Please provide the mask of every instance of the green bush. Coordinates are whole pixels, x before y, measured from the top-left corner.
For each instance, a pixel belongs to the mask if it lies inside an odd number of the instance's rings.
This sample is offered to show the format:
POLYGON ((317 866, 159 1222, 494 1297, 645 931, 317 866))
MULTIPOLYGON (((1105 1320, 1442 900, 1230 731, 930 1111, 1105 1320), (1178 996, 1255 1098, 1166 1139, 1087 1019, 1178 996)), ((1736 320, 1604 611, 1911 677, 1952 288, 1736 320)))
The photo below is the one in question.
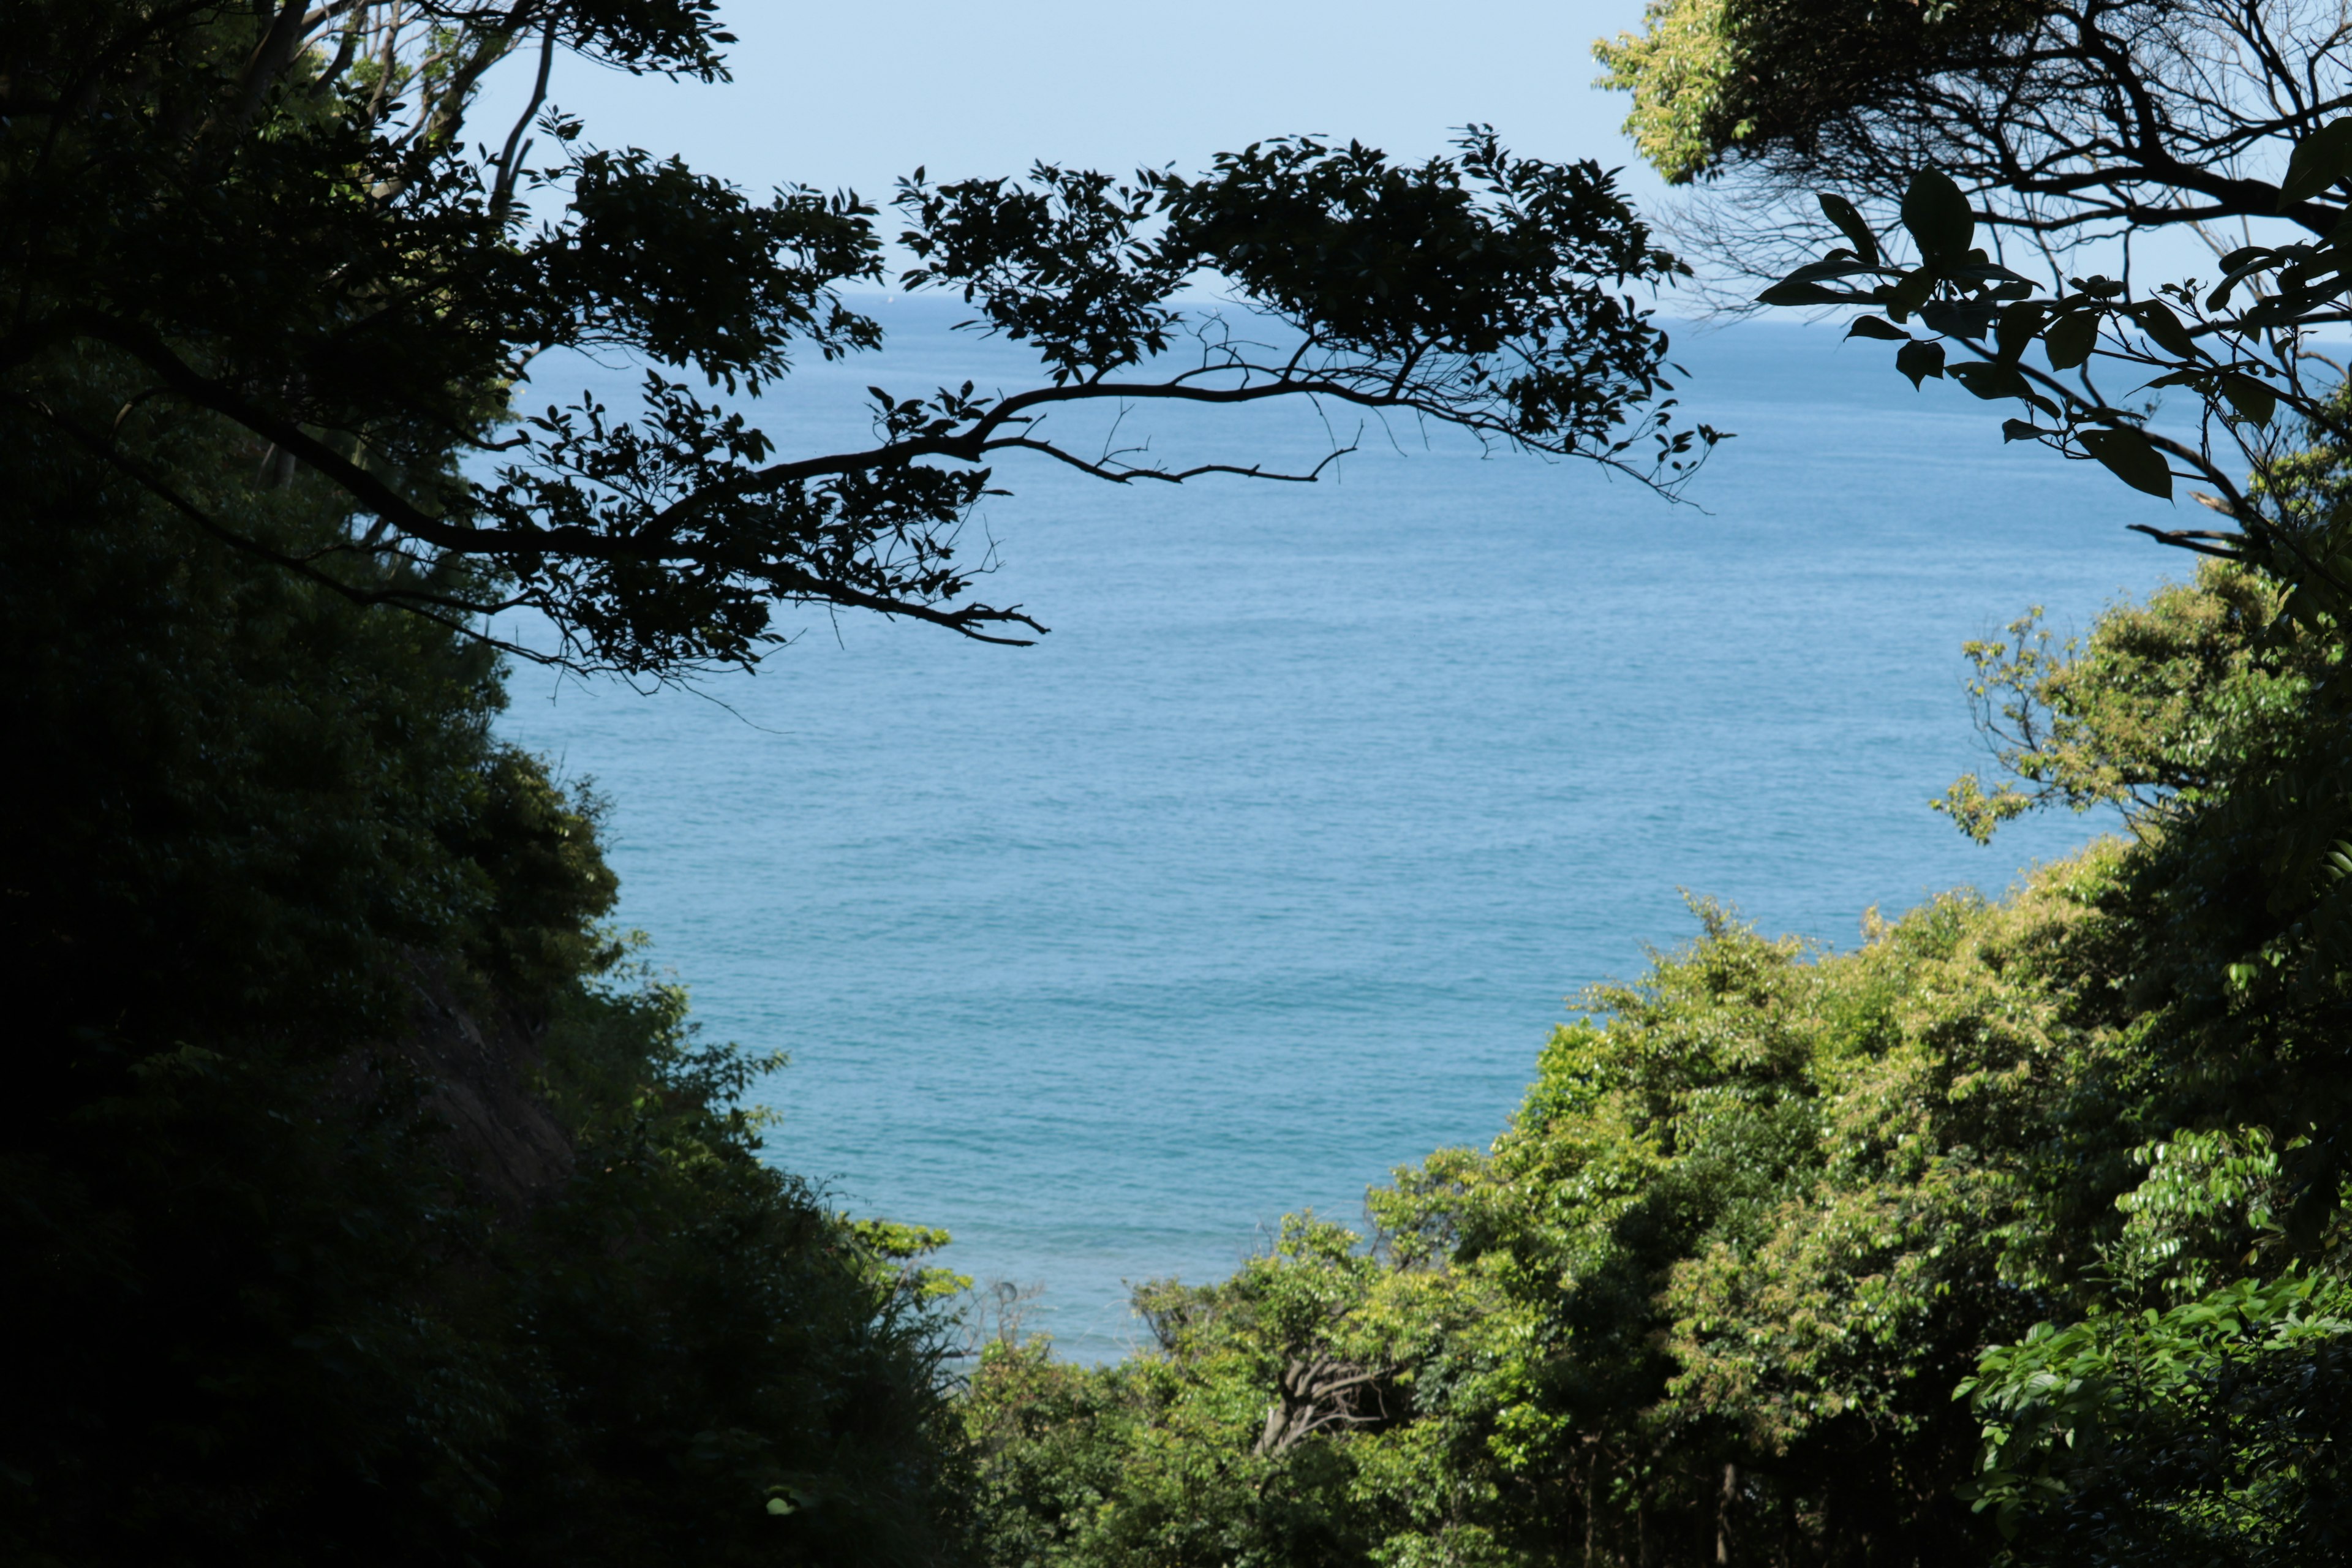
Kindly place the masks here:
POLYGON ((2320 1161, 2341 1094, 2341 974, 2324 928, 2263 879, 2303 819, 2299 799, 2272 784, 2333 734, 2331 642, 2279 621, 2277 590, 2239 567, 2211 566, 2195 582, 2108 613, 2080 646, 2054 647, 2028 622, 1977 647, 1979 700, 2017 784, 1991 792, 1965 780, 1944 805, 1981 837, 2029 805, 2125 805, 2131 832, 2033 871, 2005 898, 1937 897, 1839 953, 1765 937, 1704 900, 1697 940, 1585 996, 1586 1016, 1554 1031, 1520 1110, 1488 1151, 1443 1150, 1370 1194, 1369 1237, 1304 1218, 1227 1282, 1138 1292, 1158 1346, 1118 1368, 1062 1368, 1043 1346, 998 1347, 981 1361, 963 1414, 993 1562, 1004 1564, 1912 1563, 2304 1562, 2340 1555, 2347 1358, 2337 1168, 2320 1161))
MULTIPOLYGON (((324 562, 310 577, 205 536, 117 472, 0 411, 12 481, 0 489, 0 633, 13 677, 0 696, 9 806, 0 829, 0 947, 13 1014, 0 1148, 0 1556, 26 1564, 926 1562, 939 1557, 950 1474, 940 1440, 939 1310, 891 1253, 764 1160, 740 1094, 760 1062, 693 1041, 681 994, 621 963, 593 800, 494 737, 501 674, 490 652, 428 619, 355 604, 368 581, 332 552, 343 517, 304 482, 258 483, 258 455, 194 418, 135 408, 116 426, 137 458, 240 514, 279 556, 324 562)), ((48 390, 70 399, 87 384, 63 366, 48 390)))

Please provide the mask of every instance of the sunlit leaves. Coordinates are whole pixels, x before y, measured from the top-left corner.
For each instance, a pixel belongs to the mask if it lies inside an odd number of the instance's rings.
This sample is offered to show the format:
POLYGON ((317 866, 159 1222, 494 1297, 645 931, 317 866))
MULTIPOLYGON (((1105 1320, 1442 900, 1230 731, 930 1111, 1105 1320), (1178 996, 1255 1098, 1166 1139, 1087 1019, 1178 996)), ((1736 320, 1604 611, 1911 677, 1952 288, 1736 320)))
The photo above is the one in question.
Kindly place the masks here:
POLYGON ((1643 1542, 1712 1531, 1732 1465, 1747 1550, 1764 1559, 1835 1560, 1843 1520, 1868 1505, 1875 1540, 1966 1540, 1970 1522, 1945 1491, 1965 1477, 1966 1451, 1935 1440, 1978 1335, 2025 1328, 1998 1260, 2033 1250, 2015 1131, 2093 1056, 2064 1024, 2041 959, 2094 920, 2079 866, 2046 872, 2011 906, 1942 898, 1897 922, 1869 921, 1863 951, 1833 955, 1760 935, 1711 900, 1694 902, 1703 935, 1579 1000, 1593 1016, 1553 1031, 1519 1110, 1488 1150, 1443 1150, 1369 1194, 1376 1247, 1309 1216, 1293 1216, 1271 1249, 1215 1285, 1153 1284, 1136 1295, 1155 1342, 1114 1369, 1055 1368, 1039 1349, 992 1352, 967 1405, 1003 1563, 1295 1562, 1344 1541, 1353 1561, 1519 1561, 1637 1560, 1643 1542), (1310 1397, 1350 1374, 1379 1397, 1349 1411, 1310 1397))
POLYGON ((2029 1530, 2061 1560, 2121 1563, 2164 1557, 2182 1541, 2225 1551, 2230 1561, 2286 1567, 2332 1556, 2344 1523, 2336 1489, 2345 1445, 2352 1438, 2343 1401, 2331 1395, 2352 1365, 2352 1298, 2340 1276, 2295 1270, 2275 1279, 2238 1280, 2163 1311, 2102 1313, 2064 1327, 2042 1324, 2016 1343, 1991 1348, 1961 1389, 1983 1426, 1985 1455, 1971 1492, 1978 1509, 1994 1510, 2005 1536, 2017 1540, 2029 1530))

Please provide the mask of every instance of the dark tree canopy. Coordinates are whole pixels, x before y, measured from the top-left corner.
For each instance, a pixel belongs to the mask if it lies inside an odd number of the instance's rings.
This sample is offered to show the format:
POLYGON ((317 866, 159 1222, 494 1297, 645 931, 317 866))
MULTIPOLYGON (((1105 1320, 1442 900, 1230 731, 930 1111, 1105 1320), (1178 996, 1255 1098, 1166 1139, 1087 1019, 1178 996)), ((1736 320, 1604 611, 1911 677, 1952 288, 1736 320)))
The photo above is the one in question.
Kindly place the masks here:
POLYGON ((17 441, 63 442, 163 498, 194 526, 260 551, 231 487, 203 497, 141 456, 159 421, 220 420, 253 446, 255 482, 324 485, 350 509, 349 540, 283 563, 354 595, 472 625, 484 611, 530 606, 552 618, 572 661, 652 675, 759 657, 779 603, 866 608, 1008 641, 1037 629, 1022 608, 982 600, 956 533, 1003 453, 1035 452, 1120 483, 1259 469, 1222 462, 1181 471, 1063 449, 1037 426, 1046 409, 1088 400, 1240 405, 1294 396, 1461 426, 1490 442, 1602 461, 1671 488, 1710 436, 1667 429, 1665 340, 1633 296, 1678 270, 1596 165, 1516 159, 1479 130, 1453 156, 1405 166, 1365 147, 1279 139, 1223 158, 1199 179, 1148 171, 1129 181, 1042 163, 1023 179, 904 184, 894 202, 918 263, 902 285, 955 290, 977 308, 977 326, 1035 348, 1039 384, 1001 397, 962 390, 877 400, 873 445, 854 452, 782 455, 745 413, 692 387, 755 395, 804 354, 836 357, 877 348, 882 331, 842 290, 885 282, 880 212, 856 196, 786 185, 762 199, 642 150, 595 148, 581 122, 544 106, 551 60, 565 51, 629 71, 719 81, 726 35, 709 0, 18 0, 0 31, 0 393, 17 441), (506 419, 508 393, 540 354, 562 348, 611 351, 646 366, 642 411, 583 405, 506 419), (484 73, 509 56, 538 75, 530 107, 514 124, 478 128, 467 117, 484 73), (1177 301, 1203 274, 1223 281, 1247 331, 1177 301))

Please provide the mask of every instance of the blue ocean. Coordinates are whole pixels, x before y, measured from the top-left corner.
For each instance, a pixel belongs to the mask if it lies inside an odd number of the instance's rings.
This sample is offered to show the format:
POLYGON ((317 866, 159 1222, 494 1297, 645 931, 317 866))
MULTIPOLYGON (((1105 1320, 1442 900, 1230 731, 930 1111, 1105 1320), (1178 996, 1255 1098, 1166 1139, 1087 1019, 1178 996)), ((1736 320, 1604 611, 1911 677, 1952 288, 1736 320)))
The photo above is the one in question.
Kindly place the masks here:
MULTIPOLYGON (((755 1095, 781 1113, 769 1156, 825 1185, 837 1206, 950 1229, 944 1263, 980 1280, 1043 1287, 1025 1322, 1074 1359, 1115 1358, 1138 1342, 1129 1283, 1224 1275, 1299 1209, 1355 1222, 1366 1186, 1441 1146, 1484 1145, 1511 1116, 1549 1028, 1575 1014, 1580 991, 1696 932, 1685 894, 1722 898, 1763 929, 1852 947, 1863 915, 1964 885, 1998 895, 2021 868, 2116 826, 2059 813, 1973 846, 1927 805, 1959 773, 1990 765, 1969 714, 1961 647, 2038 604, 2062 632, 2189 567, 2125 525, 2179 516, 2093 468, 2000 441, 2000 410, 1936 382, 1916 394, 1877 346, 1794 324, 1679 329, 1683 413, 1734 433, 1677 504, 1600 468, 1493 452, 1443 431, 1286 416, 1177 417, 1142 407, 1067 438, 1311 466, 1336 437, 1359 447, 1319 483, 1114 488, 1045 463, 1007 465, 966 542, 996 563, 982 596, 1022 605, 1054 629, 1033 648, 980 647, 930 627, 793 610, 761 669, 652 694, 522 668, 504 731, 608 795, 623 923, 652 933, 651 958, 688 984, 705 1031, 792 1058, 755 1095)), ((867 441, 866 385, 908 397, 966 381, 1009 391, 1033 380, 1024 350, 953 330, 963 307, 922 297, 876 301, 887 350, 844 365, 810 364, 753 410, 787 452, 867 441)), ((541 371, 530 401, 626 397, 631 375, 576 361, 541 371)))

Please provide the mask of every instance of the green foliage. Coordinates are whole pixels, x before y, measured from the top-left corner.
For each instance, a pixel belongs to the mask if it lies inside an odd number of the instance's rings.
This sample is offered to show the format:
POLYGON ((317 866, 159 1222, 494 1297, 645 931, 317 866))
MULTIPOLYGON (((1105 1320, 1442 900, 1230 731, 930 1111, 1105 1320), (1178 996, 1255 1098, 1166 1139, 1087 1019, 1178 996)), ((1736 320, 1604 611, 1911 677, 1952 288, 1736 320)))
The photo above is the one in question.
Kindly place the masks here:
POLYGON ((1987 1352, 1978 1375, 1961 1385, 1985 1420, 1985 1469, 1971 1489, 2028 1562, 2093 1565, 2211 1562, 2284 1566, 2340 1560, 2352 1540, 2352 1514, 2342 1482, 2352 1456, 2352 1416, 2343 1397, 2352 1369, 2352 1289, 2341 1277, 2291 1272, 2276 1279, 2240 1279, 2162 1312, 2097 1313, 2061 1330, 2043 1324, 2021 1342, 1987 1352))
POLYGON ((2114 846, 2043 873, 2009 903, 1937 900, 1840 956, 1768 940, 1703 903, 1701 940, 1657 958, 1643 983, 1594 991, 1591 1019, 1556 1030, 1521 1111, 1489 1152, 1444 1152, 1371 1195, 1374 1243, 1305 1219, 1227 1283, 1139 1292, 1160 1348, 1122 1367, 1089 1373, 1052 1367, 1033 1346, 984 1361, 966 1412, 1009 1562, 1567 1563, 1708 1559, 1767 1562, 1979 1561, 1992 1549, 1954 1491, 1975 1468, 1977 1431, 1948 1398, 1982 1343, 2017 1334, 2084 1289, 2071 1216, 2105 1212, 2129 1181, 2129 1123, 2089 1111, 2126 1067, 2112 991, 2113 906, 2126 851, 2114 846), (1091 1477, 1076 1506, 1038 1477, 1091 1477), (1033 1424, 1043 1390, 1057 1400, 1052 1419, 1033 1424))
POLYGON ((850 1232, 859 1248, 876 1264, 886 1285, 923 1302, 939 1302, 961 1296, 973 1288, 971 1278, 940 1268, 918 1265, 917 1260, 946 1247, 952 1238, 944 1229, 876 1219, 851 1220, 850 1232))
MULTIPOLYGON (((2330 613, 2289 614, 2294 581, 2209 562, 2197 582, 2105 616, 2085 647, 2053 659, 2023 640, 1979 654, 2022 741, 2009 754, 2034 792, 1991 798, 2005 811, 2039 800, 2121 800, 2139 831, 2128 991, 2151 1123, 2179 1130, 2134 1153, 2147 1174, 2117 1202, 2126 1222, 2100 1249, 2114 1307, 1989 1352, 1970 1391, 1986 1428, 1979 1506, 1996 1509, 2024 1561, 2306 1563, 2342 1554, 2347 1359, 2344 1352, 2344 1011, 2346 950, 2331 912, 2337 891, 2309 869, 2314 837, 2340 833, 2341 621, 2330 613)), ((2321 443, 2257 474, 2283 520, 2305 537, 2336 525, 2340 450, 2324 427, 2321 443)))
POLYGON ((1624 128, 1645 160, 1672 184, 1685 184, 1706 174, 1731 147, 1753 133, 1757 125, 1741 100, 1738 53, 1727 29, 1732 12, 1727 0, 1660 0, 1645 7, 1644 31, 1594 43, 1594 55, 1607 69, 1596 84, 1633 93, 1634 101, 1624 128))
MULTIPOLYGON (((2115 1041, 2106 1063, 2053 1101, 2042 1130, 2105 1152, 2073 1177, 2021 1186, 2045 1262, 2038 1279, 2021 1247, 2002 1264, 2047 1319, 2021 1338, 1994 1342, 1964 1386, 1983 1426, 1976 1497, 2026 1562, 2080 1563, 2329 1562, 2344 1555, 2345 1229, 2347 998, 2352 998, 2352 798, 2342 775, 2351 699, 2342 653, 2352 595, 2343 464, 2352 441, 2340 369, 2308 350, 2341 312, 2351 146, 2343 32, 2283 6, 2074 6, 2059 0, 2017 20, 1929 41, 1950 11, 1890 18, 1807 13, 1796 48, 1853 60, 1855 90, 1825 94, 1738 5, 1654 11, 1650 35, 1605 51, 1651 155, 1677 178, 1738 163, 1743 198, 1767 213, 1823 172, 1848 187, 1818 198, 1830 248, 1762 291, 1765 305, 1865 309, 1847 335, 1895 343, 1895 370, 2021 405, 2001 432, 2101 466, 2133 489, 2169 500, 2186 478, 2228 528, 2142 527, 2142 532, 2222 562, 2061 647, 2029 615, 2000 641, 1972 645, 1973 697, 2011 781, 1963 778, 1938 805, 1976 838, 2036 805, 2121 805, 2137 841, 2118 855, 2101 964, 2063 978, 2064 990, 2100 1002, 2115 1041), (2136 299, 2126 280, 2053 268, 2047 289, 1996 259, 2004 226, 2028 226, 2047 257, 2108 224, 2130 229, 2228 216, 2287 218, 2307 237, 2221 255, 2218 281, 2183 279, 2136 299), (2112 401, 2114 385, 2187 395, 2190 420, 2158 427, 2154 404, 2112 401), (2130 1153, 2137 1176, 2105 1205, 2116 1131, 2159 1133, 2130 1153), (1909 63, 1882 51, 1873 33, 1915 23, 1923 54, 1909 63), (1863 209, 1898 219, 1916 260, 1903 261, 1863 209)), ((1733 221, 1717 238, 1774 245, 1771 225, 1733 221)))
MULTIPOLYGON (((2232 531, 2139 527, 2163 541, 2247 567, 2238 595, 2223 641, 2176 668, 2142 662, 2143 685, 2116 681, 2095 658, 2059 704, 2116 734, 2115 779, 2084 773, 2059 731, 2011 748, 2042 793, 2082 799, 2130 787, 2155 790, 2169 823, 2141 882, 2151 902, 2137 988, 2188 1118, 2269 1128, 2279 1136, 2295 1195, 2287 1224, 2302 1247, 2314 1247, 2337 1208, 2352 1152, 2341 1130, 2352 1087, 2343 1047, 2352 997, 2352 798, 2341 770, 2352 710, 2342 646, 2352 603, 2352 519, 2343 504, 2342 454, 2352 441, 2340 375, 2307 352, 2309 334, 2335 316, 2351 232, 2334 211, 2295 205, 2352 175, 2352 147, 2331 121, 2294 143, 2295 192, 2279 202, 2319 237, 2231 251, 2216 286, 2184 279, 2136 300, 2124 282, 2093 275, 2042 298, 2031 282, 1913 217, 1946 202, 1952 182, 1932 169, 1915 174, 1905 217, 1919 254, 1915 264, 1839 247, 1764 292, 1769 304, 1874 305, 1885 312, 1864 336, 1906 339, 1915 318, 1938 346, 1973 356, 1948 372, 1985 400, 2019 399, 2032 417, 2006 420, 2003 434, 2101 464, 2132 487, 2169 497, 2177 476, 2202 479, 2232 531), (2091 370, 2185 390, 2202 412, 2186 437, 2150 428, 2147 410, 2116 407, 2099 390, 2091 370), (2186 679, 2187 713, 2163 715, 2165 683, 2186 679), (2126 710, 2137 706, 2165 732, 2126 738, 2126 710)), ((1965 781, 1949 804, 1962 825, 1981 835, 2024 801, 1965 781)), ((2042 683, 2021 647, 1989 658, 1989 684, 2023 697, 2042 683)))
POLYGON ((1625 128, 1644 158, 1670 182, 1681 184, 1714 173, 1727 159, 1752 146, 1813 142, 1826 123, 1988 54, 1996 40, 2031 29, 2043 9, 2022 0, 1944 0, 1938 4, 1889 6, 1848 0, 1827 7, 1773 0, 1650 0, 1642 31, 1595 43, 1594 54, 1606 69, 1598 85, 1628 92, 1633 100, 1625 128))
POLYGON ((1487 1152, 1443 1151, 1370 1195, 1369 1238, 1302 1219, 1229 1282, 1139 1291, 1158 1349, 1097 1373, 1057 1367, 1039 1345, 991 1352, 964 1409, 997 1563, 1749 1563, 2319 1562, 2341 1555, 2347 1360, 2336 1111, 2345 1083, 2335 963, 2308 931, 2282 931, 2245 847, 2294 822, 2299 807, 2248 791, 2331 734, 2334 635, 2283 613, 2281 585, 2242 564, 2210 563, 2195 582, 2109 611, 2078 644, 2054 645, 2032 616, 1978 647, 1978 702, 2017 778, 2000 815, 2038 804, 2121 805, 2134 831, 2033 873, 2000 902, 1950 895, 1866 929, 1850 953, 1767 939, 1702 900, 1699 939, 1586 998, 1587 1016, 1555 1031, 1517 1116, 1487 1152), (2242 958, 2249 935, 2279 943, 2277 962, 2242 958))
POLYGON ((1356 1563, 1376 1540, 1377 1502, 1349 1453, 1333 1447, 1325 1432, 1373 1426, 1402 1414, 1402 1390, 1387 1385, 1363 1352, 1363 1322, 1351 1310, 1376 1269, 1351 1250, 1352 1235, 1310 1217, 1289 1220, 1273 1252, 1246 1265, 1230 1282, 1204 1289, 1163 1281, 1138 1290, 1137 1304, 1160 1341, 1160 1353, 1088 1372, 1055 1363, 1045 1342, 992 1344, 984 1350, 963 1405, 967 1439, 979 1486, 975 1543, 982 1560, 1004 1563, 1235 1564, 1356 1563))
POLYGON ((2314 681, 2327 661, 2325 641, 2278 617, 2281 595, 2273 583, 2241 568, 2208 562, 2192 584, 2159 588, 2146 605, 2118 605, 2101 617, 2086 640, 2056 643, 2034 610, 2008 627, 2006 639, 1965 644, 1974 672, 1969 689, 1980 729, 1995 741, 2005 780, 1989 792, 1974 774, 1964 777, 1935 805, 1979 842, 1987 842, 1999 825, 2030 810, 2060 803, 2079 813, 2103 805, 2123 806, 2133 822, 2151 826, 2216 798, 2236 760, 2287 744, 2314 681))
MULTIPOLYGON (((12 1001, 9 1098, 0 1120, 0 1331, 19 1351, 0 1373, 0 1559, 32 1564, 936 1561, 947 1482, 935 1366, 944 1325, 882 1233, 863 1233, 763 1160, 740 1094, 761 1062, 691 1038, 681 994, 619 965, 593 801, 493 737, 500 677, 488 649, 427 619, 374 612, 281 564, 347 537, 338 497, 310 476, 256 485, 257 452, 205 418, 108 404, 108 365, 45 370, 57 405, 111 418, 121 455, 237 520, 246 548, 188 531, 184 516, 15 407, 0 409, 12 482, 0 489, 0 643, 13 662, 0 845, 0 955, 12 1001)), ((428 592, 452 584, 456 565, 407 579, 428 592)))
POLYGON ((2175 1300, 2202 1294, 2220 1274, 2258 1265, 2279 1251, 2284 1237, 2278 1222, 2283 1184, 2279 1154, 2264 1129, 2188 1131, 2135 1151, 2133 1159, 2149 1172, 2138 1186, 2116 1200, 2126 1218, 2121 1232, 2105 1252, 2105 1264, 2125 1297, 2155 1294, 2175 1300))
POLYGON ((1043 453, 1113 481, 1276 475, 1231 460, 1188 469, 1060 445, 1044 414, 1087 400, 1227 405, 1302 397, 1456 423, 1497 444, 1598 460, 1671 489, 1714 434, 1671 430, 1664 335, 1632 294, 1678 273, 1599 165, 1511 158, 1486 133, 1419 168, 1301 139, 1256 143, 1197 180, 1036 167, 1028 179, 904 184, 908 287, 954 288, 981 307, 978 325, 1037 349, 1041 385, 903 399, 877 389, 877 444, 784 457, 751 415, 694 395, 685 378, 755 395, 811 351, 831 359, 879 347, 881 328, 845 302, 844 285, 883 281, 878 210, 855 195, 786 185, 763 201, 643 149, 594 147, 579 120, 541 110, 554 55, 713 82, 725 75, 711 0, 540 0, 520 6, 365 0, 289 11, 248 1, 27 0, 0 43, 1 399, 51 438, 79 447, 205 531, 261 549, 240 506, 189 489, 111 443, 113 412, 150 405, 204 411, 334 495, 355 526, 280 563, 352 595, 453 620, 530 605, 553 622, 569 660, 656 677, 761 658, 779 604, 868 609, 1003 642, 1043 630, 1028 614, 975 597, 986 560, 960 553, 960 530, 1007 453, 1043 453), (549 350, 610 352, 646 367, 638 409, 614 411, 593 401, 509 410, 509 394, 549 350), (522 117, 482 140, 468 118, 484 72, 536 43, 540 72, 522 117), (109 397, 96 417, 49 395, 54 356, 98 354, 109 397), (1177 298, 1202 273, 1222 275, 1270 335, 1177 298), (416 562, 471 563, 426 583, 394 568, 416 562))
POLYGON ((1855 0, 1652 0, 1642 30, 1596 44, 1604 85, 1631 94, 1627 131, 1650 163, 1675 184, 1704 182, 1692 204, 1702 221, 1685 226, 1699 256, 1729 275, 1756 278, 1784 271, 1792 247, 1895 221, 1923 167, 1948 174, 1987 229, 1986 247, 2048 259, 2058 276, 2070 251, 2122 234, 2285 215, 2313 236, 2326 235, 2342 212, 2329 120, 2352 108, 2352 33, 2336 19, 2273 0, 1940 0, 1889 6, 1855 0), (1838 188, 1856 223, 1822 222, 1809 198, 1824 184, 1838 188), (2295 149, 2318 133, 2314 153, 2295 149))

